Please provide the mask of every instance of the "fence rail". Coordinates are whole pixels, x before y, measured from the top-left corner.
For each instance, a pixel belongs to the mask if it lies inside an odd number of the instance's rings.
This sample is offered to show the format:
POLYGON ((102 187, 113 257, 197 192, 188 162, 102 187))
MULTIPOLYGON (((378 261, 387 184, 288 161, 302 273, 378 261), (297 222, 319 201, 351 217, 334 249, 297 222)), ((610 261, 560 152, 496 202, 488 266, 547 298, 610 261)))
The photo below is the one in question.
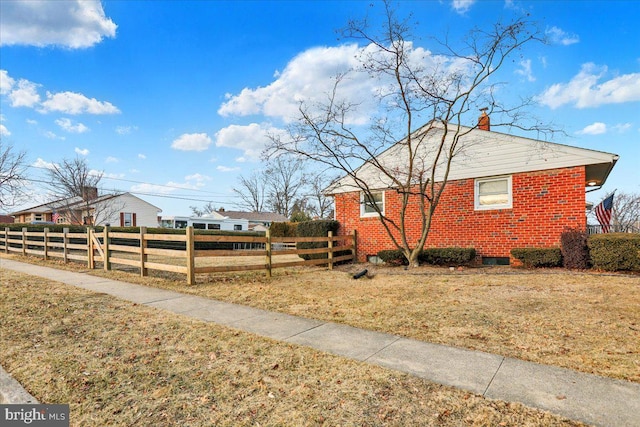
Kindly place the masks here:
MULTIPOLYGON (((640 233, 640 228, 632 225, 625 225, 613 224, 609 226, 609 232, 614 233, 640 233)), ((606 229, 601 225, 587 225, 587 232, 589 235, 594 234, 604 234, 606 229)))
POLYGON ((72 233, 65 229, 62 233, 50 232, 46 228, 41 232, 27 231, 26 227, 19 231, 13 231, 8 228, 0 229, 0 252, 41 256, 45 259, 60 258, 66 263, 72 260, 86 262, 88 268, 95 269, 98 262, 102 262, 105 271, 111 270, 112 264, 139 267, 141 276, 147 276, 150 269, 185 274, 188 285, 196 283, 196 274, 258 270, 264 270, 267 277, 271 277, 272 269, 308 265, 327 265, 330 270, 336 262, 356 260, 356 235, 333 236, 332 231, 325 237, 271 237, 268 231, 264 237, 256 236, 202 235, 194 233, 193 227, 187 227, 184 235, 147 233, 146 227, 141 227, 139 233, 113 232, 106 226, 101 233, 89 228, 83 233, 72 233), (207 243, 211 245, 224 243, 226 248, 230 244, 235 249, 195 249, 207 243), (297 243, 317 243, 324 247, 299 249, 297 243), (226 261, 221 265, 209 265, 213 259, 226 261), (290 259, 296 256, 311 255, 310 259, 290 259), (228 262, 233 256, 235 263, 228 262))

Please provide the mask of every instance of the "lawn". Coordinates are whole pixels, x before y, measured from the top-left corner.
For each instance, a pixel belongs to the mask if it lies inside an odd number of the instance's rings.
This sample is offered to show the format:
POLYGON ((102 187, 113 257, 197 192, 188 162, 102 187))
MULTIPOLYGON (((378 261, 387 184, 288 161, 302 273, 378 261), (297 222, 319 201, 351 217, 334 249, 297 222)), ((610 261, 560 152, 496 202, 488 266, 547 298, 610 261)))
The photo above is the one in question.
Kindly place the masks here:
MULTIPOLYGON (((0 269, 1 359, 3 366, 41 402, 71 404, 71 426, 146 426, 151 425, 212 426, 350 425, 371 426, 578 426, 582 424, 516 404, 496 401, 385 369, 206 323, 43 279, 0 269)), ((344 272, 323 272, 318 270, 312 273, 294 272, 271 281, 257 280, 257 276, 230 276, 226 282, 220 278, 200 287, 188 288, 192 292, 209 292, 218 288, 238 289, 246 281, 246 291, 237 298, 255 303, 249 290, 277 295, 272 288, 277 283, 293 288, 294 284, 345 276, 344 272)), ((326 315, 340 317, 338 303, 339 297, 335 290, 326 315)), ((369 290, 375 280, 354 282, 353 286, 369 290)), ((178 286, 167 281, 146 279, 156 285, 178 286)), ((375 292, 362 297, 365 308, 375 292)), ((305 285, 291 294, 304 296, 305 285)), ((309 306, 318 296, 307 296, 309 306)), ((277 306, 283 303, 283 297, 272 303, 277 306)), ((309 309, 293 308, 309 314, 309 309)))
MULTIPOLYGON (((422 267, 406 270, 402 268, 367 266, 370 271, 367 278, 354 280, 351 274, 364 266, 347 265, 334 271, 309 267, 274 270, 274 277, 268 280, 262 272, 198 275, 198 285, 185 286, 184 276, 164 274, 160 277, 142 277, 126 272, 92 270, 89 274, 104 275, 114 278, 301 316, 342 323, 357 327, 395 334, 420 340, 468 348, 640 383, 640 275, 566 271, 562 269, 529 270, 506 267, 478 268, 451 271, 446 268, 422 267)), ((49 265, 86 271, 83 265, 54 263, 49 265)), ((32 262, 45 263, 37 258, 27 258, 32 262)))

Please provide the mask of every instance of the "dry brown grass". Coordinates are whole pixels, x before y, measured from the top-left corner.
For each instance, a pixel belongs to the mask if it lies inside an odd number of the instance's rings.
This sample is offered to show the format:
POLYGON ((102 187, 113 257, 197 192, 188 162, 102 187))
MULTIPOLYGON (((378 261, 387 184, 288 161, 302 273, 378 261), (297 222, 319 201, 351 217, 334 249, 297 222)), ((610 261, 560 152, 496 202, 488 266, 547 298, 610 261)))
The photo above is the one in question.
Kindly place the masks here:
MULTIPOLYGON (((469 269, 452 272, 445 268, 422 267, 415 269, 369 267, 372 278, 353 280, 350 274, 364 267, 356 265, 330 271, 320 268, 307 268, 274 270, 274 278, 266 279, 263 272, 208 275, 199 275, 197 286, 185 286, 184 276, 140 277, 130 273, 93 271, 91 273, 251 306, 391 333, 426 341, 468 348, 640 383, 640 276, 557 270, 525 270, 506 267, 469 269)), ((31 262, 43 262, 31 257, 31 262)), ((66 268, 79 268, 70 264, 66 268)))
POLYGON ((156 426, 173 425, 196 426, 278 425, 447 426, 578 426, 582 424, 515 404, 488 400, 481 397, 380 368, 205 323, 39 278, 2 270, 0 306, 2 343, 0 350, 2 365, 42 402, 71 404, 71 426, 156 426))

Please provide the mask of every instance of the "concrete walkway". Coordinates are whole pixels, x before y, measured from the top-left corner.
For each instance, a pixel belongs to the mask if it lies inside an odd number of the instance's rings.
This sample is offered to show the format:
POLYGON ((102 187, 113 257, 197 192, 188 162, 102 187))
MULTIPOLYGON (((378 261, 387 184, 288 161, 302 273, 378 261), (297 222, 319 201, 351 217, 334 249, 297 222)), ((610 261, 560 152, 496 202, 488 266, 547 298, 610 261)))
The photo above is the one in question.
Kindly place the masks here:
POLYGON ((640 426, 640 384, 611 379, 556 367, 537 364, 492 354, 428 343, 392 335, 364 330, 338 324, 277 313, 156 288, 126 283, 88 275, 38 266, 0 258, 0 269, 7 269, 45 278, 93 291, 108 294, 122 299, 253 333, 265 337, 306 346, 322 351, 407 373, 441 384, 456 387, 493 399, 517 402, 597 426, 616 427, 640 426))

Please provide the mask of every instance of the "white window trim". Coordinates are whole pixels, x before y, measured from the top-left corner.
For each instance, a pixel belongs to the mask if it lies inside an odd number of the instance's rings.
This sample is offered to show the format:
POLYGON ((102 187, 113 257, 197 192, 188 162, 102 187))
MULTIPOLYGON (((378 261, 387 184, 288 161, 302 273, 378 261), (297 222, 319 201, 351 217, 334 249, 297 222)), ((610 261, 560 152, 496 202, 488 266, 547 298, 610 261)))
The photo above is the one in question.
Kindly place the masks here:
MULTIPOLYGON (((370 212, 365 212, 365 192, 360 192, 360 218, 375 217, 379 217, 378 211, 370 212)), ((382 193, 382 205, 381 214, 384 215, 385 211, 385 190, 380 190, 378 191, 371 191, 372 194, 378 193, 382 193)))
POLYGON ((474 210, 488 210, 511 209, 513 205, 512 176, 510 175, 508 176, 503 176, 484 178, 476 178, 474 184, 474 210), (485 205, 480 205, 479 198, 479 187, 480 183, 494 181, 504 180, 505 179, 507 180, 508 202, 503 204, 485 205))

